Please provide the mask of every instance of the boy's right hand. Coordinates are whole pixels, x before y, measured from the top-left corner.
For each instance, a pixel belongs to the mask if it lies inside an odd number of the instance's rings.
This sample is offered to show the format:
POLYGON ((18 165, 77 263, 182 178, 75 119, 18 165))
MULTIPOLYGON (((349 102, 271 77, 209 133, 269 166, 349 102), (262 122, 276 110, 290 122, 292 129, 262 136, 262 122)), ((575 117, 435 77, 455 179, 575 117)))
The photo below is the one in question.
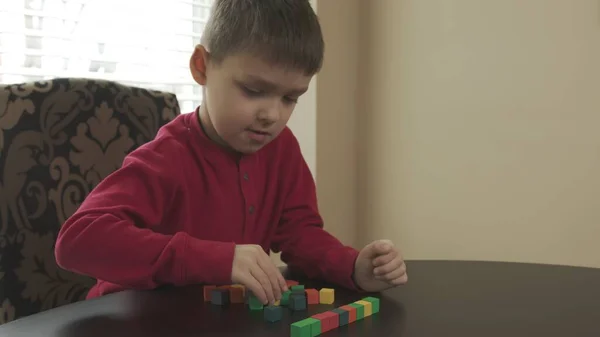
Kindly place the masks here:
POLYGON ((235 248, 232 271, 232 282, 235 284, 241 284, 248 288, 263 304, 273 303, 281 298, 283 292, 287 290, 287 283, 279 270, 264 251, 260 245, 237 245, 235 248))

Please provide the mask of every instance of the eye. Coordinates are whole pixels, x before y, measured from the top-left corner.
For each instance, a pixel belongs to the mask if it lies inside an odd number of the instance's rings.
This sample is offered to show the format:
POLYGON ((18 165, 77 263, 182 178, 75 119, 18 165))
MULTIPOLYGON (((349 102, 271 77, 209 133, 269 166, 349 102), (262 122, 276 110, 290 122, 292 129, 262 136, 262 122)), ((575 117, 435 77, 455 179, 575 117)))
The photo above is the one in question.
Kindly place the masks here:
POLYGON ((262 93, 261 91, 255 90, 252 89, 244 85, 241 85, 241 88, 244 93, 249 96, 254 97, 260 96, 262 93))
POLYGON ((284 100, 285 102, 291 104, 296 104, 298 102, 298 98, 286 96, 285 95, 284 100))

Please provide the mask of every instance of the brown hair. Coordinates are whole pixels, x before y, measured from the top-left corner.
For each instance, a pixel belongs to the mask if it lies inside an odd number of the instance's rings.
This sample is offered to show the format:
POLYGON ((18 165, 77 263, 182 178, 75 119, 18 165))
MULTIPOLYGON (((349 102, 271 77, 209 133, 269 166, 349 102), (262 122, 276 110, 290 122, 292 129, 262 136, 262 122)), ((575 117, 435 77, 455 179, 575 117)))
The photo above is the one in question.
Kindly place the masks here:
POLYGON ((322 66, 324 51, 324 43, 320 25, 317 17, 308 0, 215 0, 212 7, 210 17, 204 30, 201 43, 208 51, 212 60, 219 62, 223 61, 226 57, 237 53, 246 52, 275 64, 302 70, 308 75, 312 75, 318 72, 322 66))

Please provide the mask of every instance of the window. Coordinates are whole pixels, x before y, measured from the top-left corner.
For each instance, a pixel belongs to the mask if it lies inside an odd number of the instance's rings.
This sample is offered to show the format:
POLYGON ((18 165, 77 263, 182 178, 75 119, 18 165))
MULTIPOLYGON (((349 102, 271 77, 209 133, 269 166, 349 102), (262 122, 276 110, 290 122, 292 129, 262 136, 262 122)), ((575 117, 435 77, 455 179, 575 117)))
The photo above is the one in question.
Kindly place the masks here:
POLYGON ((189 72, 189 58, 194 47, 199 41, 208 17, 212 0, 49 0, 1 0, 0 5, 0 84, 15 83, 59 77, 82 77, 112 80, 128 85, 172 92, 178 96, 182 112, 191 112, 202 100, 201 88, 193 80, 189 72))

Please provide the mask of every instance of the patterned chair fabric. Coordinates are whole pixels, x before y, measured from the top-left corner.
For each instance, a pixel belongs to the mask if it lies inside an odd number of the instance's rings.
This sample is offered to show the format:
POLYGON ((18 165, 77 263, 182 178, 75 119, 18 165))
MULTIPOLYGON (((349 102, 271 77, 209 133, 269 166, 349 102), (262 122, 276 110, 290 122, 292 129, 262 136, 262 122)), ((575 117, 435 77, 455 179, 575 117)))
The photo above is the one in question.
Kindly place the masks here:
POLYGON ((77 208, 90 191, 104 178, 120 166, 126 154, 155 137, 159 128, 176 117, 180 112, 177 98, 174 94, 131 87, 108 81, 81 79, 58 78, 49 81, 0 86, 0 324, 49 309, 84 299, 94 280, 59 269, 55 261, 54 243, 61 225, 77 208))

